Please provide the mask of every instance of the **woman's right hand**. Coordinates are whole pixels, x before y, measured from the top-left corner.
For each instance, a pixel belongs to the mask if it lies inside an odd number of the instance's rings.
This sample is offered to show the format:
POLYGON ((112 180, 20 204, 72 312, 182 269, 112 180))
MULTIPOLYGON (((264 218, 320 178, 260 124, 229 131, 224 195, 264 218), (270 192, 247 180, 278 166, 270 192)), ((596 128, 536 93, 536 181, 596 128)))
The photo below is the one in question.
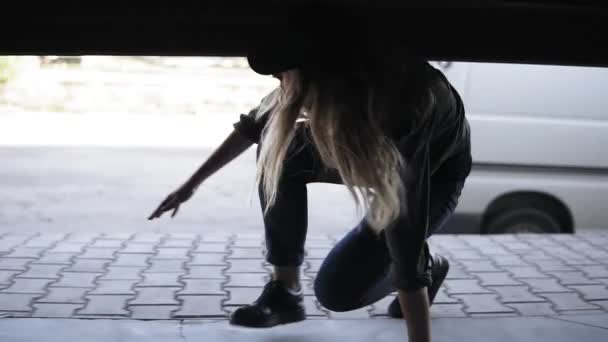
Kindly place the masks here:
POLYGON ((185 202, 192 197, 194 191, 194 187, 186 183, 179 188, 175 191, 168 195, 166 198, 149 217, 148 220, 151 220, 155 218, 159 218, 165 211, 173 210, 173 213, 171 215, 172 219, 176 215, 181 204, 185 202))

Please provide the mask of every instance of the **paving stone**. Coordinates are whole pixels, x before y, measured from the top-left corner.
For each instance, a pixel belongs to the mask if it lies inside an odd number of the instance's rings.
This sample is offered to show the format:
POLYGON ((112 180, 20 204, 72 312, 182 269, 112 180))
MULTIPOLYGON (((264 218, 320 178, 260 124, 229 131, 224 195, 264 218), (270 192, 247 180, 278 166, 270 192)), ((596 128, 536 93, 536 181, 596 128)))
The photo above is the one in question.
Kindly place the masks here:
POLYGON ((548 274, 557 279, 563 285, 587 285, 602 284, 596 280, 589 279, 581 272, 545 272, 548 274))
POLYGON ((0 311, 31 311, 32 309, 30 306, 30 304, 35 298, 41 296, 38 294, 12 294, 0 293, 0 311))
POLYGON ((263 260, 259 259, 242 259, 238 260, 230 261, 226 272, 235 273, 266 273, 269 271, 263 267, 263 260))
POLYGON ((496 235, 492 235, 488 237, 492 240, 492 241, 500 243, 507 242, 520 242, 519 237, 515 234, 500 234, 496 235))
POLYGON ((590 266, 586 266, 580 265, 582 266, 576 266, 574 267, 585 273, 586 276, 590 278, 608 278, 608 267, 604 266, 605 265, 590 266))
POLYGON ((116 267, 108 266, 108 272, 97 280, 140 280, 141 278, 141 274, 145 269, 141 267, 116 267))
POLYGON ((470 314, 477 313, 504 313, 514 312, 514 310, 500 303, 496 295, 492 294, 464 295, 454 295, 453 297, 457 298, 461 300, 465 307, 464 309, 466 313, 470 314))
POLYGON ((462 317, 467 317, 464 311, 464 307, 461 303, 449 304, 444 304, 434 303, 430 308, 430 314, 431 318, 439 318, 462 317))
POLYGON ((61 272, 61 279, 57 282, 51 285, 53 287, 84 287, 93 288, 95 279, 103 273, 95 273, 73 272, 61 272))
MULTIPOLYGON (((322 308, 317 299, 313 296, 304 296, 304 304, 307 316, 318 317, 328 317, 328 313, 326 310, 322 308)), ((369 318, 369 313, 368 316, 369 318)))
POLYGON ((28 294, 26 293, 37 294, 42 294, 46 293, 45 289, 48 284, 55 280, 49 279, 15 279, 12 285, 0 291, 0 292, 5 293, 21 293, 28 294))
POLYGON ((305 249, 330 249, 334 247, 334 242, 328 239, 320 240, 310 240, 307 238, 305 245, 305 249))
POLYGON ((532 250, 535 248, 534 247, 526 243, 521 241, 516 241, 518 242, 502 242, 501 244, 506 248, 514 252, 519 252, 532 250))
POLYGON ((443 286, 441 286, 434 299, 434 301, 433 305, 436 304, 451 304, 458 303, 458 300, 449 296, 448 296, 446 288, 443 286))
POLYGON ((602 250, 598 248, 597 248, 589 250, 581 251, 581 254, 585 255, 585 256, 593 259, 608 258, 608 251, 602 250))
POLYGON ((93 232, 75 232, 77 233, 72 233, 68 235, 65 239, 66 242, 74 242, 87 243, 87 244, 100 237, 101 234, 93 232))
POLYGON ((343 312, 339 312, 329 311, 328 309, 329 318, 334 319, 367 319, 371 317, 370 313, 371 309, 371 307, 365 307, 359 309, 348 311, 343 312))
POLYGON ((12 283, 11 280, 14 276, 21 272, 22 271, 12 271, 0 270, 0 286, 3 285, 8 285, 12 283))
POLYGON ((36 248, 47 249, 53 246, 58 240, 54 240, 36 239, 32 239, 23 244, 21 247, 28 248, 36 248))
POLYGON ((158 287, 162 286, 171 287, 180 287, 184 285, 178 281, 178 280, 181 275, 180 273, 142 273, 144 280, 136 285, 139 287, 158 287))
POLYGON ((566 258, 562 258, 562 259, 564 263, 565 264, 569 266, 594 266, 599 264, 596 260, 584 257, 574 258, 576 257, 564 257, 566 258))
POLYGON ((446 251, 450 257, 460 260, 485 260, 488 258, 477 251, 472 249, 456 249, 454 250, 448 250, 446 251))
POLYGON ((564 318, 567 316, 573 316, 580 315, 578 316, 587 315, 604 315, 605 313, 603 310, 599 309, 586 309, 582 310, 567 310, 561 311, 559 312, 559 316, 560 318, 564 318))
POLYGON ((124 248, 120 250, 120 254, 135 253, 148 254, 152 254, 156 253, 156 244, 152 243, 134 243, 132 241, 128 242, 124 248))
POLYGON ((0 270, 12 270, 23 271, 27 269, 27 265, 35 260, 28 258, 0 258, 0 270))
POLYGON ((234 234, 230 233, 220 232, 216 232, 212 233, 208 233, 204 234, 200 237, 200 241, 205 242, 224 242, 226 243, 232 239, 234 234))
POLYGON ((90 290, 86 288, 64 288, 52 287, 48 289, 48 293, 35 301, 38 303, 63 303, 78 304, 85 303, 84 296, 86 292, 90 290))
POLYGON ((46 253, 40 258, 31 262, 34 264, 45 264, 66 265, 72 265, 72 259, 78 254, 74 253, 46 253))
POLYGON ((320 249, 310 249, 306 251, 306 255, 305 258, 308 259, 325 259, 328 254, 330 251, 330 249, 324 249, 318 248, 320 249))
POLYGON ((228 265, 224 259, 225 255, 221 254, 213 253, 198 253, 194 254, 192 260, 187 264, 192 265, 221 265, 219 266, 228 265))
POLYGON ((172 312, 177 310, 181 307, 173 305, 129 305, 128 309, 131 313, 131 318, 136 319, 149 319, 154 320, 167 319, 171 319, 172 312))
POLYGON ((446 277, 446 280, 457 279, 474 279, 473 275, 465 271, 462 267, 455 265, 455 263, 451 262, 450 263, 450 267, 448 273, 446 277))
POLYGON ((556 313, 552 308, 551 304, 547 302, 537 302, 533 303, 509 303, 505 305, 518 311, 521 315, 526 316, 538 316, 551 315, 555 315, 556 313))
POLYGON ((131 298, 131 296, 117 295, 87 295, 87 305, 82 309, 75 312, 80 315, 115 316, 128 316, 129 312, 125 309, 127 301, 131 298))
POLYGON ((0 318, 24 318, 31 317, 31 311, 0 311, 0 318))
POLYGON ((128 303, 131 305, 164 305, 162 304, 171 305, 171 304, 176 305, 180 303, 175 299, 176 292, 182 288, 164 287, 137 287, 136 290, 137 294, 134 300, 128 303))
MULTIPOLYGON (((312 281, 302 281, 301 284, 302 282, 303 295, 306 296, 313 296, 317 295, 315 294, 312 281)), ((267 280, 271 279, 269 278, 271 277, 267 277, 267 280)))
POLYGON ((158 248, 156 253, 153 258, 156 259, 189 259, 188 253, 190 249, 188 248, 158 248))
POLYGON ((85 252, 84 253, 79 255, 78 258, 81 259, 111 259, 113 260, 118 249, 116 248, 86 248, 85 252))
POLYGON ((261 249, 263 246, 263 242, 260 238, 260 240, 238 239, 240 240, 234 240, 232 244, 233 247, 255 248, 257 249, 257 248, 261 249))
POLYGON ((600 300, 608 300, 608 287, 601 285, 580 285, 578 286, 568 286, 568 288, 574 289, 583 295, 583 299, 587 301, 600 300))
POLYGON ((565 258, 563 259, 571 258, 575 258, 582 257, 577 253, 576 253, 568 248, 563 246, 559 246, 555 247, 542 247, 542 250, 549 254, 558 258, 565 258))
POLYGON ((64 271, 73 272, 78 272, 101 273, 105 273, 107 269, 106 267, 110 262, 110 260, 102 259, 80 259, 76 258, 74 264, 64 269, 64 271))
MULTIPOLYGON (((306 261, 307 266, 305 269, 306 272, 315 273, 316 273, 319 271, 322 264, 324 260, 322 259, 310 259, 306 261)), ((451 269, 450 267, 450 271, 451 273, 451 269)))
POLYGON ((530 266, 503 266, 504 270, 512 274, 513 277, 518 279, 523 278, 550 278, 550 276, 546 274, 540 272, 536 267, 530 266))
POLYGON ((35 265, 31 264, 33 265, 29 265, 28 270, 21 274, 16 277, 21 278, 35 278, 56 279, 60 278, 58 273, 66 266, 62 265, 35 265))
POLYGON ((96 295, 133 295, 136 293, 133 289, 137 281, 133 280, 102 280, 97 282, 97 285, 95 289, 89 292, 89 294, 96 295))
POLYGON ((7 253, 11 251, 18 246, 22 244, 24 240, 20 239, 19 240, 11 239, 12 240, 4 239, 0 239, 0 252, 5 252, 7 253))
POLYGON ((236 240, 260 240, 264 238, 264 234, 261 232, 239 232, 235 234, 234 233, 233 238, 236 240))
POLYGON ((213 295, 215 294, 220 295, 224 295, 225 293, 222 289, 222 284, 223 280, 209 279, 184 279, 185 287, 183 290, 179 291, 178 295, 213 295))
POLYGON ((211 317, 220 317, 224 318, 227 317, 227 313, 222 308, 222 304, 223 296, 180 296, 179 298, 182 302, 181 309, 174 313, 175 318, 211 317))
POLYGON ((576 271, 576 269, 570 266, 569 266, 562 262, 553 260, 554 261, 539 260, 535 260, 537 261, 532 261, 537 267, 541 272, 556 271, 576 271))
POLYGON ((46 248, 31 248, 19 247, 14 249, 9 253, 2 257, 7 258, 39 258, 42 253, 45 249, 46 248))
POLYGON ((224 305, 245 305, 251 303, 258 298, 262 290, 263 289, 251 288, 227 288, 226 290, 228 293, 228 298, 224 303, 224 305))
POLYGON ((173 272, 178 273, 182 273, 184 268, 185 260, 161 260, 150 260, 149 263, 151 266, 145 272, 152 273, 168 273, 173 272))
POLYGON ((229 259, 259 259, 263 258, 263 253, 262 249, 252 248, 240 248, 234 247, 230 249, 231 254, 230 254, 226 257, 229 259))
POLYGON ((197 240, 200 238, 200 234, 194 233, 170 233, 171 234, 167 237, 169 238, 172 239, 193 240, 197 240))
MULTIPOLYGON (((113 266, 130 267, 135 266, 135 267, 139 266, 144 267, 148 266, 148 260, 150 257, 150 255, 144 254, 122 254, 118 253, 116 259, 109 265, 113 266)), ((155 264, 151 262, 154 267, 155 264)))
POLYGON ((531 279, 533 278, 525 279, 522 278, 521 281, 526 284, 530 286, 533 293, 558 292, 572 292, 572 290, 565 287, 559 284, 557 280, 553 279, 531 279))
POLYGON ((502 270, 496 267, 488 260, 459 260, 462 265, 466 271, 471 272, 501 272, 502 270))
POLYGON ((226 244, 222 243, 208 243, 200 242, 202 243, 198 243, 193 251, 195 253, 228 253, 228 249, 226 244))
POLYGON ((608 285, 608 278, 596 278, 593 280, 595 280, 606 285, 608 285))
POLYGON ((559 311, 568 310, 581 310, 598 309, 599 307, 590 303, 587 303, 582 300, 577 293, 544 293, 540 296, 546 297, 550 302, 554 304, 554 309, 559 311))
POLYGON ((104 233, 102 236, 103 239, 110 239, 123 240, 127 240, 131 239, 134 235, 133 233, 129 233, 125 232, 122 233, 118 232, 114 232, 110 233, 104 233))
POLYGON ((139 242, 156 243, 160 242, 166 235, 167 234, 161 233, 137 233, 131 240, 131 242, 139 242))
POLYGON ((40 235, 40 233, 34 232, 16 231, 12 231, 14 232, 10 232, 4 233, 3 238, 21 238, 24 240, 26 240, 40 235))
POLYGON ((515 303, 538 302, 546 302, 545 298, 539 297, 530 292, 529 286, 490 286, 487 288, 497 293, 498 293, 500 301, 504 303, 515 303))
POLYGON ((492 292, 482 287, 478 284, 477 280, 471 279, 452 279, 445 282, 447 289, 447 295, 462 294, 469 294, 478 293, 482 294, 486 293, 490 293, 492 292))
POLYGON ((72 242, 74 243, 64 241, 59 243, 58 243, 52 248, 48 250, 48 252, 55 253, 61 253, 65 252, 67 253, 71 252, 74 253, 78 253, 82 252, 86 245, 86 243, 76 242, 72 242))
POLYGON ((228 280, 224 287, 256 287, 260 288, 265 285, 268 277, 267 274, 259 273, 226 273, 228 280))
POLYGON ((46 318, 71 318, 75 311, 83 307, 85 304, 71 304, 49 303, 37 303, 33 305, 34 308, 33 317, 46 318))
POLYGON ((191 248, 193 245, 195 241, 191 240, 173 239, 165 239, 160 245, 159 243, 159 247, 180 247, 191 248))
POLYGON ((468 317, 473 318, 492 318, 513 317, 518 317, 519 315, 516 311, 509 313, 473 313, 468 315, 468 317))
POLYGON ((90 247, 95 248, 119 248, 123 246, 123 240, 105 239, 96 239, 94 243, 90 245, 90 247))
POLYGON ((530 266, 530 264, 526 262, 526 261, 519 257, 510 255, 506 256, 500 255, 502 256, 495 256, 491 259, 494 264, 498 266, 530 266))
POLYGON ((506 285, 521 285, 522 283, 512 278, 509 273, 503 272, 485 273, 482 272, 478 273, 473 273, 475 277, 479 278, 481 280, 480 284, 481 286, 506 285))
POLYGON ((593 304, 601 307, 606 311, 608 311, 608 300, 600 300, 598 301, 594 301, 593 304))
POLYGON ((521 259, 529 263, 534 260, 554 260, 554 256, 550 255, 545 252, 541 250, 532 250, 534 251, 529 251, 520 255, 521 259))

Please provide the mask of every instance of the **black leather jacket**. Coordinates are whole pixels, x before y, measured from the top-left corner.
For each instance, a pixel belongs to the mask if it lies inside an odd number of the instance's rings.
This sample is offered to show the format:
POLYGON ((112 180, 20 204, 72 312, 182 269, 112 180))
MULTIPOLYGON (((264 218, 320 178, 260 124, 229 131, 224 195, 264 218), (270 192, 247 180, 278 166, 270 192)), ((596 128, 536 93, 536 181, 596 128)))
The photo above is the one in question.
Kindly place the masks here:
MULTIPOLYGON (((392 136, 406 162, 406 168, 402 174, 407 192, 406 204, 407 208, 395 222, 383 230, 393 263, 392 272, 395 288, 411 291, 430 285, 429 251, 427 241, 429 230, 429 205, 431 184, 435 182, 463 181, 469 175, 471 167, 470 130, 461 98, 457 92, 442 73, 425 61, 413 60, 398 92, 403 94, 401 102, 405 111, 396 111, 395 120, 386 126, 391 128, 387 135, 392 136)), ((234 124, 235 129, 254 142, 258 143, 261 137, 261 132, 268 120, 268 113, 257 113, 258 106, 234 124)))

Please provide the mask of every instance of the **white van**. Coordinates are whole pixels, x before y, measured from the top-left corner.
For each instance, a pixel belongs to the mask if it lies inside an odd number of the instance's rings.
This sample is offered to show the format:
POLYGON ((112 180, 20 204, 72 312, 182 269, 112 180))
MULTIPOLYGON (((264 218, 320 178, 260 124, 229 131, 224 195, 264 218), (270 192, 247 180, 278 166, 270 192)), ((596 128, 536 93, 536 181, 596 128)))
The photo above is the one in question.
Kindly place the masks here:
POLYGON ((447 233, 504 233, 527 232, 552 233, 608 228, 608 152, 608 82, 608 68, 487 63, 433 62, 434 66, 443 71, 462 96, 471 127, 473 168, 463 191, 455 216, 442 232, 447 233))

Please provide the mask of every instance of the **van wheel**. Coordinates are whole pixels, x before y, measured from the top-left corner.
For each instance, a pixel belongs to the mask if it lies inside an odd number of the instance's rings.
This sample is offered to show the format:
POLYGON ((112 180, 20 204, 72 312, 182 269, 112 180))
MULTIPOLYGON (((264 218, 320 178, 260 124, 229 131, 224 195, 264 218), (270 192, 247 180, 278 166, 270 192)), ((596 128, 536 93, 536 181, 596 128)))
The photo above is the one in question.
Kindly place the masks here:
POLYGON ((491 234, 505 234, 528 233, 561 233, 561 225, 554 215, 540 209, 527 207, 529 208, 518 208, 510 209, 498 214, 486 224, 486 233, 491 234))

